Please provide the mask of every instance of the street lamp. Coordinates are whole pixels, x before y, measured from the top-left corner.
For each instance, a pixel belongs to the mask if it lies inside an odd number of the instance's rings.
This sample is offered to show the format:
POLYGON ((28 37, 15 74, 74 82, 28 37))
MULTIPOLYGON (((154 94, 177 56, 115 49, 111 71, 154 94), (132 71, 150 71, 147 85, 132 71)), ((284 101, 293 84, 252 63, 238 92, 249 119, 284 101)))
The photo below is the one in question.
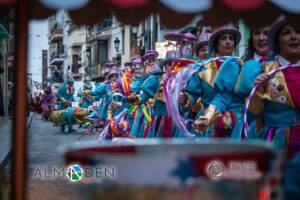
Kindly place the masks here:
POLYGON ((115 48, 117 52, 117 57, 116 58, 118 67, 119 66, 121 66, 121 55, 119 53, 120 41, 118 37, 116 37, 114 41, 115 48))
POLYGON ((138 27, 136 26, 132 26, 131 29, 132 34, 133 34, 137 35, 138 31, 138 27))
POLYGON ((119 52, 120 42, 119 38, 117 36, 114 41, 115 48, 117 52, 119 52))

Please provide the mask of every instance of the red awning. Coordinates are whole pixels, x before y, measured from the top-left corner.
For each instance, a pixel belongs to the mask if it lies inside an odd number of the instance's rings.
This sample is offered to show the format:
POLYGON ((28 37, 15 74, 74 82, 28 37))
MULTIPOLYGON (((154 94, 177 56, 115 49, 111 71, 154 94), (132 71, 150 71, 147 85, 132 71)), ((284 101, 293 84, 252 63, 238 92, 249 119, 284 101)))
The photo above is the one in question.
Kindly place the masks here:
MULTIPOLYGON (((286 16, 290 23, 298 25, 300 16, 300 4, 299 0, 62 0, 31 0, 30 11, 31 19, 45 19, 55 13, 59 9, 64 9, 68 10, 71 18, 75 24, 82 25, 91 25, 100 22, 108 14, 113 12, 121 23, 132 25, 137 25, 152 13, 156 13, 160 15, 162 24, 169 28, 179 28, 187 24, 197 15, 201 15, 208 24, 216 26, 230 22, 236 22, 241 18, 245 23, 251 27, 259 27, 270 24, 279 16, 283 14, 286 16)), ((15 4, 18 0, 0 0, 2 15, 8 10, 7 7, 15 4)))
POLYGON ((160 15, 162 24, 170 28, 178 28, 183 26, 190 22, 196 15, 200 15, 210 24, 215 26, 231 22, 235 22, 240 19, 244 20, 246 24, 252 27, 258 27, 270 24, 280 15, 285 14, 292 23, 298 24, 298 20, 300 16, 300 2, 296 0, 212 0, 100 0, 63 0, 33 0, 31 15, 31 19, 39 19, 46 18, 53 14, 58 9, 68 9, 71 18, 77 25, 89 25, 97 23, 103 19, 107 14, 113 12, 121 23, 133 25, 137 25, 152 13, 156 13, 160 15))
POLYGON ((0 5, 5 4, 13 4, 17 2, 17 0, 0 0, 0 5))
MULTIPOLYGON (((266 25, 272 23, 278 16, 284 14, 293 23, 298 24, 298 20, 300 16, 300 2, 297 0, 214 0, 75 0, 32 0, 30 7, 31 19, 44 19, 55 13, 59 9, 65 9, 69 10, 70 17, 77 25, 89 25, 97 23, 103 19, 107 14, 113 12, 121 23, 132 25, 137 25, 152 13, 156 13, 160 15, 162 24, 170 28, 178 28, 183 26, 190 22, 196 15, 200 15, 210 24, 215 26, 231 22, 235 22, 240 19, 244 20, 246 24, 252 27, 257 27, 266 25)), ((17 0, 0 0, 0 4, 14 4, 17 0)))

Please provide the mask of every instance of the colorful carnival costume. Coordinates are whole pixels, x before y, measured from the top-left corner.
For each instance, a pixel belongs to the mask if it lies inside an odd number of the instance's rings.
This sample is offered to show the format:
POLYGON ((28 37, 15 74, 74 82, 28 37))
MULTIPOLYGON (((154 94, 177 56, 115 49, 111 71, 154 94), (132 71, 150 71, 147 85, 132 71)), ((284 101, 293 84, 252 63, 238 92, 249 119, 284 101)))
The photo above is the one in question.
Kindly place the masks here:
POLYGON ((75 101, 74 100, 74 96, 73 98, 74 92, 74 82, 73 80, 69 80, 67 81, 61 85, 56 95, 57 99, 57 110, 65 109, 66 108, 71 106, 71 102, 75 101))
MULTIPOLYGON (((300 130, 298 124, 300 120, 300 114, 299 93, 300 89, 299 88, 300 67, 300 62, 295 67, 291 67, 278 72, 273 76, 264 88, 260 88, 255 95, 260 98, 253 99, 250 111, 262 117, 257 120, 256 129, 258 127, 259 137, 266 139, 269 142, 273 142, 275 146, 281 149, 288 147, 290 155, 292 155, 300 149, 299 138, 300 130)), ((256 76, 261 73, 267 73, 279 67, 289 65, 289 62, 279 55, 276 60, 262 64, 257 63, 251 66, 252 67, 253 75, 256 71, 256 76)), ((250 86, 247 82, 251 84, 251 76, 247 79, 245 78, 242 83, 250 86)))
MULTIPOLYGON (((57 99, 57 110, 62 110, 67 108, 71 106, 71 105, 74 100, 73 96, 74 94, 74 81, 70 79, 61 85, 56 95, 57 99)), ((74 131, 74 130, 72 127, 72 123, 69 123, 68 126, 69 132, 74 131)), ((62 123, 61 126, 61 131, 64 132, 65 132, 65 123, 62 123)), ((52 113, 52 116, 56 116, 55 115, 55 113, 52 113)), ((54 120, 53 117, 52 118, 52 120, 54 120)))
MULTIPOLYGON (((265 31, 268 30, 268 27, 256 31, 255 37, 258 37, 259 42, 263 44, 256 48, 254 44, 254 32, 255 31, 251 30, 251 37, 248 41, 248 50, 245 56, 244 64, 239 75, 238 81, 235 90, 235 94, 240 98, 245 98, 245 99, 249 96, 251 88, 249 86, 249 82, 250 82, 253 83, 256 77, 257 72, 255 66, 265 63, 273 59, 269 54, 269 49, 268 45, 264 43, 267 42, 267 37, 265 31), (260 51, 259 48, 263 48, 260 51), (246 79, 248 82, 245 82, 246 79)), ((247 121, 247 125, 244 124, 244 131, 242 134, 242 139, 246 134, 247 139, 255 139, 259 137, 256 126, 262 126, 262 124, 256 123, 258 118, 258 122, 261 122, 260 116, 252 112, 251 111, 254 105, 255 104, 251 104, 251 109, 246 113, 247 121), (247 129, 247 133, 245 132, 245 128, 247 129)), ((252 99, 255 101, 259 98, 256 94, 252 99)), ((245 117, 245 112, 244 115, 245 117)))
POLYGON ((89 115, 84 118, 87 122, 81 126, 86 129, 86 134, 91 134, 94 129, 96 129, 98 132, 98 129, 102 128, 104 124, 104 118, 103 120, 100 116, 100 108, 102 108, 103 104, 103 98, 102 100, 103 93, 94 92, 97 91, 101 91, 103 87, 106 83, 105 78, 106 80, 108 73, 108 71, 105 67, 104 70, 102 72, 102 76, 100 76, 93 78, 93 81, 95 81, 95 90, 90 91, 90 95, 92 95, 95 100, 94 102, 94 106, 91 106, 89 115))
MULTIPOLYGON (((214 87, 214 84, 216 75, 220 68, 223 63, 223 59, 216 59, 218 60, 213 60, 202 66, 200 66, 198 71, 192 75, 192 76, 187 83, 187 85, 183 92, 187 95, 187 98, 184 104, 182 105, 183 109, 190 110, 197 116, 202 114, 203 109, 208 107, 211 101, 212 101, 216 94, 214 87), (201 105, 203 105, 199 107, 199 99, 201 99, 201 105)), ((210 134, 209 130, 208 132, 204 132, 200 134, 197 135, 200 136, 210 137, 211 132, 210 134)), ((183 137, 183 135, 181 136, 177 136, 179 137, 183 137)))
MULTIPOLYGON (((140 93, 141 87, 147 76, 144 75, 144 67, 141 65, 142 61, 140 57, 136 56, 131 59, 130 66, 123 75, 118 78, 119 80, 119 86, 121 89, 121 93, 127 98, 129 98, 136 95, 140 93)), ((123 131, 124 129, 127 131, 126 136, 130 133, 134 120, 137 114, 138 109, 138 105, 134 105, 129 102, 125 99, 123 99, 122 108, 124 111, 126 108, 126 112, 123 121, 120 123, 126 124, 126 128, 122 125, 123 131)))
MULTIPOLYGON (((99 116, 98 122, 99 120, 99 126, 102 127, 104 126, 107 116, 108 108, 110 102, 109 101, 109 96, 114 89, 115 91, 116 85, 116 81, 112 81, 114 82, 113 84, 111 80, 107 80, 103 83, 98 85, 95 89, 95 90, 91 92, 91 95, 95 97, 100 99, 98 107, 98 111, 97 115, 99 116)), ((112 76, 110 75, 116 75, 118 74, 114 69, 114 73, 111 73, 109 76, 109 73, 112 69, 116 67, 117 66, 113 63, 106 63, 104 66, 104 73, 107 74, 108 79, 112 76)))
POLYGON ((153 98, 159 88, 159 77, 154 73, 150 73, 158 70, 157 65, 155 60, 158 55, 157 51, 150 50, 145 53, 145 55, 141 57, 144 64, 146 72, 148 76, 141 86, 141 91, 136 95, 134 94, 126 99, 133 104, 137 106, 137 112, 130 132, 130 136, 141 138, 143 137, 147 137, 151 128, 153 119, 152 116, 153 98))
POLYGON ((146 116, 147 122, 147 128, 146 126, 144 137, 154 138, 157 137, 172 137, 172 122, 170 116, 168 119, 164 100, 163 91, 163 73, 164 73, 160 66, 158 66, 157 69, 153 70, 150 75, 148 79, 145 82, 143 86, 144 86, 144 90, 151 99, 149 103, 151 108, 149 113, 152 111, 150 120, 149 121, 146 116))
POLYGON ((192 34, 190 32, 183 34, 182 43, 183 43, 182 46, 182 56, 183 58, 192 59, 193 57, 193 43, 197 41, 197 37, 196 37, 192 34))
MULTIPOLYGON (((118 88, 117 79, 119 74, 117 70, 116 69, 116 65, 112 63, 108 64, 110 65, 106 65, 110 70, 108 77, 109 80, 95 89, 91 94, 97 96, 95 95, 101 96, 101 102, 99 106, 97 111, 95 110, 91 115, 86 118, 88 118, 92 117, 97 119, 98 125, 94 124, 92 128, 95 127, 106 127, 104 126, 108 125, 108 129, 115 115, 120 112, 122 104, 118 103, 119 99, 114 98, 114 94, 120 92, 120 88, 118 88)), ((106 131, 107 132, 106 137, 112 138, 112 131, 111 129, 106 131)))
POLYGON ((84 82, 83 88, 77 94, 79 98, 80 96, 79 106, 83 108, 87 108, 92 105, 95 99, 91 94, 90 94, 93 89, 91 83, 90 84, 91 79, 89 77, 85 77, 84 82))
POLYGON ((195 46, 195 60, 196 58, 197 62, 200 62, 208 58, 208 46, 209 40, 211 36, 211 33, 201 33, 195 46), (198 53, 201 52, 201 55, 198 53))
POLYGON ((51 86, 47 86, 45 89, 44 94, 41 101, 42 115, 45 120, 50 120, 50 117, 52 112, 54 108, 54 105, 56 101, 55 93, 52 91, 51 86))
MULTIPOLYGON (((195 119, 196 116, 200 109, 203 108, 203 107, 200 95, 197 99, 197 97, 191 99, 191 101, 187 102, 186 102, 185 106, 180 105, 180 109, 182 114, 187 118, 191 119, 195 119)), ((202 33, 199 38, 197 43, 196 44, 196 52, 200 51, 198 50, 205 46, 208 46, 209 39, 211 35, 210 33, 202 33)), ((202 57, 202 59, 196 59, 195 64, 195 66, 201 66, 201 63, 205 61, 207 59, 208 53, 208 47, 207 50, 206 54, 205 52, 206 57, 202 57)), ((191 84, 190 86, 192 86, 191 84)))
POLYGON ((300 150, 300 105, 299 101, 300 93, 299 83, 300 77, 300 60, 292 65, 291 63, 278 53, 278 46, 276 37, 279 37, 278 32, 287 25, 287 21, 283 18, 280 18, 272 27, 268 39, 269 45, 277 55, 274 61, 271 61, 263 64, 259 63, 253 64, 251 67, 251 74, 241 79, 241 84, 250 91, 254 85, 254 81, 258 75, 268 73, 283 67, 285 68, 274 73, 266 83, 257 90, 255 94, 258 98, 252 100, 249 110, 261 117, 257 121, 257 125, 256 127, 260 137, 269 142, 271 142, 278 148, 287 150, 288 156, 291 157, 300 150))
MULTIPOLYGON (((233 57, 227 56, 226 58, 214 60, 202 66, 197 74, 193 76, 188 85, 187 90, 188 92, 193 94, 189 102, 194 102, 200 97, 203 104, 206 108, 204 112, 201 110, 198 118, 202 118, 202 116, 208 120, 208 124, 210 124, 210 128, 207 127, 198 131, 202 136, 217 137, 235 137, 235 132, 239 133, 239 129, 237 125, 237 119, 242 118, 244 99, 235 98, 234 89, 237 81, 241 66, 241 63, 233 57)), ((211 36, 209 42, 210 53, 216 53, 218 54, 216 45, 220 37, 224 34, 229 34, 233 35, 235 42, 235 46, 240 40, 240 33, 230 24, 215 30, 211 36)), ((242 127, 242 120, 240 124, 242 127)))
POLYGON ((181 44, 183 42, 190 44, 194 41, 195 37, 190 34, 185 35, 181 35, 178 33, 170 33, 165 35, 165 38, 172 42, 174 46, 170 52, 167 52, 166 59, 159 64, 164 67, 164 72, 158 68, 156 73, 160 79, 159 88, 156 93, 154 97, 153 110, 153 123, 149 132, 148 137, 171 138, 177 136, 177 129, 175 125, 172 120, 172 119, 167 110, 166 103, 165 95, 166 97, 165 91, 166 92, 165 88, 169 78, 176 75, 180 71, 195 61, 187 58, 178 58, 177 55, 183 55, 189 57, 193 56, 191 50, 193 46, 190 46, 188 54, 190 56, 187 56, 187 52, 183 51, 181 44), (164 74, 163 79, 162 76, 163 72, 164 74), (177 50, 181 52, 177 52, 177 50))
POLYGON ((213 137, 229 137, 237 139, 240 139, 243 125, 244 98, 236 97, 234 90, 237 83, 239 74, 242 66, 242 63, 235 58, 227 58, 224 62, 219 70, 217 75, 215 79, 214 86, 216 94, 210 103, 209 107, 206 110, 204 116, 208 118, 210 122, 216 116, 213 132, 213 137))
MULTIPOLYGON (((75 108, 71 107, 68 107, 68 108, 61 110, 54 111, 51 115, 52 122, 53 122, 55 126, 61 125, 60 126, 79 124, 86 122, 85 117, 88 116, 90 111, 88 109, 84 109, 79 107, 75 108)), ((70 129, 69 130, 70 132, 70 129)))
POLYGON ((117 75, 118 75, 116 82, 116 89, 112 92, 111 97, 111 101, 109 105, 109 110, 107 122, 107 127, 104 128, 106 132, 105 134, 108 138, 117 137, 127 137, 129 133, 130 129, 129 122, 130 114, 129 110, 130 104, 126 101, 126 97, 130 95, 131 91, 132 73, 130 68, 126 70, 124 68, 124 71, 120 71, 121 69, 120 67, 117 75))
POLYGON ((127 68, 127 70, 119 73, 117 80, 117 89, 112 95, 111 102, 109 108, 108 122, 102 133, 100 135, 101 138, 125 137, 129 137, 130 133, 135 125, 134 121, 138 115, 138 111, 139 111, 137 103, 133 102, 138 100, 137 95, 140 91, 143 83, 146 77, 144 75, 144 68, 140 65, 142 60, 138 57, 134 57, 131 61, 131 68, 127 68))
POLYGON ((37 96, 34 97, 33 104, 34 111, 38 113, 39 114, 43 113, 42 112, 41 103, 42 98, 42 94, 40 93, 38 93, 37 96))

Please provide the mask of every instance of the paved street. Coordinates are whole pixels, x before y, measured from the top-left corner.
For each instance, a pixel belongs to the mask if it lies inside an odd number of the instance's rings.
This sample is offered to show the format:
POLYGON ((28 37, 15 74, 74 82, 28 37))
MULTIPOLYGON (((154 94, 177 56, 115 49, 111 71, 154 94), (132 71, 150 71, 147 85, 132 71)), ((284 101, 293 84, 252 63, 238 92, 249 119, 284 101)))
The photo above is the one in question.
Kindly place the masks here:
POLYGON ((34 115, 31 126, 28 133, 28 156, 29 167, 40 165, 55 166, 62 166, 64 163, 62 158, 61 148, 66 144, 70 144, 82 141, 90 140, 93 139, 89 137, 85 137, 80 140, 77 139, 82 135, 82 130, 77 129, 77 126, 72 126, 78 131, 69 133, 60 133, 60 127, 54 127, 52 123, 43 121, 39 115, 34 115))
MULTIPOLYGON (((39 168, 42 175, 44 178, 44 171, 43 171, 46 167, 53 168, 60 168, 64 166, 63 156, 60 149, 63 145, 78 142, 78 139, 82 133, 82 131, 75 132, 62 134, 59 127, 53 127, 52 123, 43 121, 39 115, 34 115, 31 126, 28 133, 28 159, 29 169, 35 169, 39 168)), ((53 179, 43 178, 41 179, 29 173, 28 190, 28 200, 51 200, 55 199, 62 200, 76 199, 75 197, 77 196, 76 189, 66 178, 51 178, 53 179)), ((80 141, 93 140, 89 137, 85 137, 80 141)))

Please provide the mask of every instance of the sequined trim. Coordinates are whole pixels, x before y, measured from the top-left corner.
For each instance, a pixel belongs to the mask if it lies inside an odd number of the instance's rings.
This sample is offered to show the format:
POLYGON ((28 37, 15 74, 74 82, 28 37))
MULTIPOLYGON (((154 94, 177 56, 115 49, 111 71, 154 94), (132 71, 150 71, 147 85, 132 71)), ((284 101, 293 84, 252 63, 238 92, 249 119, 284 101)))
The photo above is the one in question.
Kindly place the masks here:
POLYGON ((265 96, 268 100, 279 103, 287 105, 291 107, 295 108, 295 106, 293 102, 286 83, 285 81, 284 74, 281 72, 277 72, 274 76, 268 83, 265 96))
POLYGON ((215 78, 217 74, 218 70, 217 65, 215 61, 214 61, 212 62, 211 62, 205 65, 204 66, 205 69, 204 70, 199 72, 198 75, 201 79, 208 83, 211 87, 214 87, 215 78))

